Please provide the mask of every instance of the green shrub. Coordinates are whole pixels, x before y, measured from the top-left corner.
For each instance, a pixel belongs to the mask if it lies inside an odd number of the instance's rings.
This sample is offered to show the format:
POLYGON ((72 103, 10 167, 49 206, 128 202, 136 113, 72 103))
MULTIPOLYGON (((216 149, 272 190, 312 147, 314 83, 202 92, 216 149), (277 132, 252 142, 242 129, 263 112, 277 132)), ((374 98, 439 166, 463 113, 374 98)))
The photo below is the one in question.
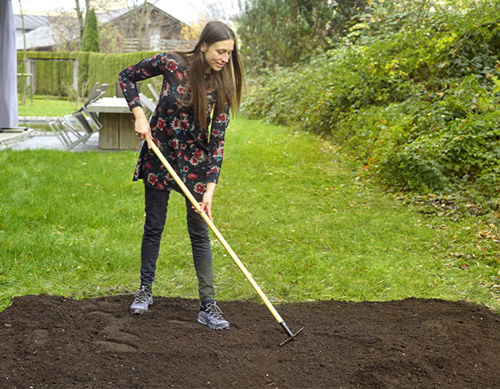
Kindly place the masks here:
POLYGON ((99 41, 99 37, 98 24, 96 15, 95 11, 92 7, 88 12, 83 35, 81 47, 81 51, 86 52, 100 52, 99 41))
POLYGON ((500 160, 500 131, 497 127, 500 116, 497 95, 481 86, 474 76, 468 76, 459 84, 448 90, 441 100, 413 110, 413 120, 407 122, 406 131, 409 136, 393 148, 386 150, 387 154, 379 160, 381 165, 379 173, 383 179, 402 188, 416 191, 437 190, 453 191, 475 186, 489 196, 493 196, 500 188, 500 180, 491 173, 498 171, 500 160))
POLYGON ((437 191, 452 193, 461 192, 476 196, 496 197, 499 193, 500 137, 498 126, 500 115, 499 101, 500 83, 498 75, 500 68, 500 19, 497 12, 485 13, 483 8, 479 6, 463 13, 448 8, 438 9, 434 12, 422 12, 418 24, 408 23, 415 17, 407 13, 397 18, 387 18, 393 25, 380 25, 381 21, 374 18, 371 26, 360 28, 360 33, 337 48, 311 58, 307 65, 299 64, 290 68, 278 69, 255 80, 243 107, 243 113, 250 117, 261 117, 273 122, 288 124, 329 137, 353 153, 363 167, 362 173, 376 179, 397 190, 409 190, 422 193, 437 191), (378 28, 380 35, 373 34, 378 28))
MULTIPOLYGON (((108 54, 85 52, 27 52, 28 59, 34 60, 36 65, 35 82, 35 94, 40 94, 56 96, 68 96, 68 86, 73 85, 73 66, 75 59, 78 63, 78 82, 80 91, 80 95, 86 95, 89 88, 97 82, 110 84, 107 94, 109 96, 114 96, 114 82, 117 81, 118 73, 126 67, 134 64, 145 58, 155 55, 158 52, 141 52, 114 54, 108 54)), ((22 62, 23 57, 23 53, 18 53, 18 72, 24 73, 24 66, 22 62)), ((158 88, 162 81, 155 80, 150 81, 158 88)), ((20 81, 22 87, 24 81, 20 81)))
MULTIPOLYGON (((56 96, 64 96, 68 85, 73 85, 73 67, 74 61, 77 57, 77 53, 69 52, 27 52, 27 59, 34 61, 35 65, 35 93, 42 95, 46 94, 56 96)), ((23 61, 24 52, 19 51, 17 55, 19 73, 25 73, 25 69, 23 61)), ((21 81, 18 90, 22 90, 27 77, 17 78, 21 81)))
MULTIPOLYGON (((157 54, 157 52, 135 52, 133 53, 107 54, 93 53, 90 54, 88 64, 89 73, 88 80, 90 85, 92 85, 96 82, 106 83, 110 85, 106 94, 113 97, 115 92, 114 83, 118 81, 118 73, 127 67, 135 64, 142 60, 142 59, 151 57, 157 54)), ((161 80, 152 80, 145 83, 151 83, 156 86, 157 90, 159 89, 158 84, 159 82, 161 86, 161 80)))

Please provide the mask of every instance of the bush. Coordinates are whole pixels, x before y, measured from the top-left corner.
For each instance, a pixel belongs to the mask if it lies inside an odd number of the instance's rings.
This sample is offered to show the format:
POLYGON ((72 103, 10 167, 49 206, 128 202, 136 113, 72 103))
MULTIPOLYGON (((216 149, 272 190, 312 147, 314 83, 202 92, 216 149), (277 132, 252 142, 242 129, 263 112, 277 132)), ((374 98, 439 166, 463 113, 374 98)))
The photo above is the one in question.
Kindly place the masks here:
MULTIPOLYGON (((35 93, 42 95, 46 94, 56 96, 64 96, 66 92, 67 85, 73 85, 73 65, 74 61, 77 57, 77 53, 69 52, 62 53, 60 52, 27 52, 27 59, 35 61, 35 93)), ((23 61, 23 57, 24 53, 20 51, 17 55, 19 73, 25 73, 25 69, 23 61)), ((23 89, 26 78, 17 78, 23 81, 19 82, 18 91, 23 89)))
POLYGON ((99 41, 99 37, 98 24, 96 15, 95 11, 92 7, 88 12, 83 35, 82 40, 81 51, 86 52, 100 52, 99 41))
POLYGON ((277 70, 257 79, 243 107, 243 112, 252 117, 263 117, 268 120, 295 126, 327 136, 353 153, 363 167, 362 172, 392 188, 425 193, 430 191, 461 192, 483 196, 497 197, 500 189, 499 169, 500 163, 499 103, 500 82, 497 76, 500 69, 500 20, 495 12, 485 14, 482 7, 461 14, 448 8, 422 14, 418 25, 405 24, 401 19, 388 18, 398 24, 397 28, 381 26, 378 19, 373 22, 382 35, 374 35, 370 28, 365 28, 351 40, 346 40, 342 46, 311 58, 308 63, 277 70))
MULTIPOLYGON (((40 94, 56 96, 68 96, 68 86, 73 85, 73 73, 74 61, 78 61, 78 83, 80 91, 80 95, 85 95, 92 86, 97 82, 106 83, 113 86, 115 81, 117 81, 118 73, 126 67, 134 64, 145 58, 154 56, 157 52, 140 52, 116 54, 106 54, 86 52, 59 52, 55 53, 51 52, 27 52, 27 58, 35 61, 36 68, 35 79, 35 88, 36 94, 40 94)), ((23 53, 18 53, 18 72, 24 73, 24 66, 22 62, 23 53)), ((114 96, 114 86, 110 87, 107 93, 108 96, 114 96)), ((154 82, 158 85, 158 80, 154 82)))

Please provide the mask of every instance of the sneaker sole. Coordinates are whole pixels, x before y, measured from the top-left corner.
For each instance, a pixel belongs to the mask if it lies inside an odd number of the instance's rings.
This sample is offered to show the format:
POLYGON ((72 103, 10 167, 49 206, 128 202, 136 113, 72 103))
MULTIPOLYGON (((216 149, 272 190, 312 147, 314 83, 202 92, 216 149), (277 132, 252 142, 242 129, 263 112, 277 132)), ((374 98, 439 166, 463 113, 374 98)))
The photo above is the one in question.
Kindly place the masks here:
POLYGON ((130 309, 130 313, 133 315, 140 315, 147 311, 147 309, 130 309))
POLYGON ((211 323, 207 321, 202 318, 198 317, 197 320, 199 323, 207 326, 211 329, 214 330, 228 330, 230 329, 230 325, 229 324, 225 325, 219 327, 211 324, 211 323))
MULTIPOLYGON (((140 315, 149 310, 148 309, 148 308, 143 309, 137 308, 133 308, 135 309, 130 308, 129 312, 133 315, 140 315)), ((151 301, 148 303, 148 307, 150 305, 153 305, 153 300, 151 297, 151 301)))

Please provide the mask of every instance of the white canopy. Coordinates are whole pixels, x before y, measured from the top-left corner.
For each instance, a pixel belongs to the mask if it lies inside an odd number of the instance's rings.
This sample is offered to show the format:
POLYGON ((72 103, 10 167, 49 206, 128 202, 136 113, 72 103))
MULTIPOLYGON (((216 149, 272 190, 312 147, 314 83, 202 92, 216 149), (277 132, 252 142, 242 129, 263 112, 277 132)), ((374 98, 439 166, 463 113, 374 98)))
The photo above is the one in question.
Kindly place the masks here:
POLYGON ((14 128, 18 126, 17 80, 17 56, 16 49, 15 26, 13 16, 12 4, 11 0, 0 0, 0 129, 7 128, 14 128))

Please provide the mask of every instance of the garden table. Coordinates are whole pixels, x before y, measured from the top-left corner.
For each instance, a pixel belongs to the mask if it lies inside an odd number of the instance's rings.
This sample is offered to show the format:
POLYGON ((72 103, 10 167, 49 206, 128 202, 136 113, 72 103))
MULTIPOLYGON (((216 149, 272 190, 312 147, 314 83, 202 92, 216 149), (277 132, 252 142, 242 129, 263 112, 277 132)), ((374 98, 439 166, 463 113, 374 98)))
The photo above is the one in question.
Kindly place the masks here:
POLYGON ((140 140, 136 135, 133 122, 134 117, 129 108, 124 97, 104 97, 89 105, 85 108, 90 112, 95 112, 99 113, 99 120, 103 126, 99 133, 99 148, 110 150, 136 150, 140 149, 140 140))

